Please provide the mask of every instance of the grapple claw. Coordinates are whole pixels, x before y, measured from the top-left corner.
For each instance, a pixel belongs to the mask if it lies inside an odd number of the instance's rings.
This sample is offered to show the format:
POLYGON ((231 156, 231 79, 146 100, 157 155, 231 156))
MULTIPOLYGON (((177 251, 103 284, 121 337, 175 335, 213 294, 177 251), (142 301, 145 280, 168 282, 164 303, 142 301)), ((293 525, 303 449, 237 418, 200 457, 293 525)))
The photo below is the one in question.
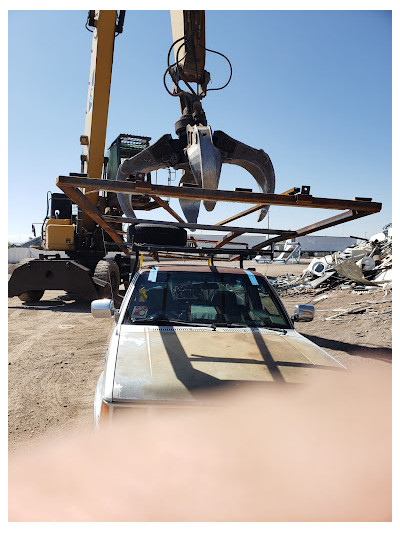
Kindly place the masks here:
MULTIPOLYGON (((240 166, 249 172, 255 179, 262 193, 273 193, 275 189, 275 176, 272 163, 268 155, 262 150, 256 149, 234 139, 221 131, 217 131, 212 134, 209 126, 196 126, 187 125, 186 129, 188 141, 186 148, 182 139, 174 139, 168 134, 161 137, 158 141, 135 156, 124 161, 120 166, 117 173, 117 180, 126 180, 129 176, 139 174, 147 174, 155 170, 169 167, 184 170, 179 184, 186 183, 212 190, 218 189, 222 164, 226 163, 240 166)), ((198 216, 201 202, 197 200, 189 200, 181 199, 180 204, 187 221, 196 223, 198 216)), ((132 206, 132 195, 117 193, 118 199, 125 216, 135 218, 135 213, 132 206)), ((204 204, 206 211, 211 211, 217 203, 213 200, 205 200, 204 204)), ((262 221, 270 208, 266 206, 260 210, 258 221, 262 221)))

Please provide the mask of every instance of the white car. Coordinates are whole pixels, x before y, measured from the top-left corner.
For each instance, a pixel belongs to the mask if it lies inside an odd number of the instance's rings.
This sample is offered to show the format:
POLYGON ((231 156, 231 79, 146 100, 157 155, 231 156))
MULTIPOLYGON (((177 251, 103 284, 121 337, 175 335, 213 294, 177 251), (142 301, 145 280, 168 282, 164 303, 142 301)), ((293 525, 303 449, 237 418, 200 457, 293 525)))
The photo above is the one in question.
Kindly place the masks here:
POLYGON ((134 276, 119 310, 114 310, 112 300, 95 300, 92 304, 92 314, 96 317, 114 316, 116 322, 106 356, 104 370, 99 379, 95 393, 94 416, 96 426, 106 420, 110 421, 127 408, 145 408, 157 406, 181 407, 195 405, 208 389, 228 385, 235 386, 251 382, 300 383, 318 372, 336 370, 345 367, 326 352, 294 330, 293 321, 308 321, 313 319, 314 307, 304 305, 296 306, 294 316, 290 317, 279 298, 264 276, 254 271, 214 266, 163 265, 142 267, 134 276))

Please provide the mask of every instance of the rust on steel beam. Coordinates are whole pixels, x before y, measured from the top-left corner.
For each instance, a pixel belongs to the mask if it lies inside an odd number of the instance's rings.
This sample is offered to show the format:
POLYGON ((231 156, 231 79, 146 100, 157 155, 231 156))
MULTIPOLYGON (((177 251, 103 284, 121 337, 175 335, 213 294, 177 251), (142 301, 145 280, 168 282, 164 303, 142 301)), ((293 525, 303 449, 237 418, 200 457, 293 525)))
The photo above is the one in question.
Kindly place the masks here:
POLYGON ((58 185, 61 190, 89 216, 100 226, 107 232, 116 243, 120 245, 121 250, 125 252, 127 255, 131 255, 124 242, 119 236, 115 230, 102 218, 102 214, 100 212, 84 195, 79 189, 68 187, 58 185))
POLYGON ((300 192, 300 188, 296 187, 293 187, 279 194, 285 195, 289 195, 298 194, 296 193, 300 192))
POLYGON ((142 182, 127 182, 111 180, 95 179, 65 176, 59 176, 56 184, 78 187, 90 186, 102 190, 130 194, 142 194, 201 200, 210 200, 252 204, 273 205, 316 208, 336 210, 345 210, 349 209, 371 213, 379 212, 382 207, 381 203, 364 200, 349 200, 314 197, 309 194, 286 194, 258 193, 242 191, 213 190, 194 187, 182 187, 158 185, 142 182))
POLYGON ((222 247, 229 242, 230 242, 235 238, 243 234, 245 232, 231 232, 226 235, 220 240, 215 244, 214 248, 220 248, 222 247))
POLYGON ((163 200, 159 197, 155 195, 151 195, 154 201, 162 207, 170 214, 180 223, 184 223, 184 220, 171 208, 167 202, 163 200))

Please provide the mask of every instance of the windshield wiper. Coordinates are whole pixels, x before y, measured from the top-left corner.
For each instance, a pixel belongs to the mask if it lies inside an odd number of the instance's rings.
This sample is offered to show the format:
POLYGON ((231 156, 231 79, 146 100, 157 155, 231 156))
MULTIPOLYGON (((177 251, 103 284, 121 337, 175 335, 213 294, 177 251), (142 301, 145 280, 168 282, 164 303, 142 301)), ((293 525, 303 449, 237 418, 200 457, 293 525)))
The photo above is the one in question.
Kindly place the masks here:
POLYGON ((214 326, 219 327, 238 327, 245 328, 249 327, 247 324, 243 323, 225 322, 216 322, 218 323, 213 323, 214 326))
POLYGON ((287 330, 283 328, 281 328, 273 327, 264 325, 262 326, 258 326, 261 328, 267 329, 269 330, 278 332, 283 334, 283 335, 287 334, 287 330))
POLYGON ((156 318, 145 318, 132 321, 133 324, 144 325, 148 324, 151 325, 179 325, 191 327, 204 327, 216 330, 217 327, 223 327, 242 328, 253 327, 262 328, 278 332, 284 335, 287 333, 286 329, 281 328, 277 328, 264 325, 259 326, 259 325, 241 323, 229 322, 218 322, 210 324, 208 323, 200 323, 178 320, 180 319, 156 318))
POLYGON ((205 327, 210 328, 214 330, 216 329, 214 324, 202 323, 198 323, 186 321, 182 321, 178 319, 157 318, 151 319, 141 319, 133 321, 133 324, 138 324, 169 325, 182 325, 192 327, 205 327))
POLYGON ((274 331, 279 332, 285 335, 287 333, 286 329, 273 327, 264 325, 258 326, 260 325, 248 324, 241 323, 227 322, 220 322, 212 324, 217 327, 239 327, 243 328, 252 327, 262 328, 274 331))

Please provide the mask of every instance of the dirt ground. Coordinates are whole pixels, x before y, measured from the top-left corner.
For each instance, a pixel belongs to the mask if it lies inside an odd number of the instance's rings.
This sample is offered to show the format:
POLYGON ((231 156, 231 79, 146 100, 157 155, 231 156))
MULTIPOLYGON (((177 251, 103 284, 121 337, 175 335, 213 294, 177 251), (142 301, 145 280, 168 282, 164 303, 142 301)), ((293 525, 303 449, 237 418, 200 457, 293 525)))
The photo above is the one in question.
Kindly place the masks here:
MULTIPOLYGON (((8 304, 9 314, 9 404, 8 408, 9 426, 9 449, 11 453, 22 450, 25 446, 43 435, 63 435, 64 430, 90 427, 92 423, 93 398, 97 380, 102 370, 104 357, 113 325, 113 319, 92 319, 89 303, 70 301, 62 291, 47 291, 41 301, 34 305, 23 304, 17 297, 9 298, 8 304)), ((319 296, 312 292, 292 295, 284 295, 282 299, 290 315, 296 303, 309 303, 316 306, 316 315, 313 322, 295 325, 298 331, 323 348, 350 369, 356 369, 365 366, 391 365, 391 293, 381 290, 356 294, 349 290, 337 289, 321 293, 329 298, 312 301, 319 296), (325 319, 339 314, 341 309, 357 308, 361 302, 371 307, 365 312, 347 315, 330 320, 325 319)), ((257 265, 253 262, 244 263, 270 276, 301 273, 310 261, 303 258, 300 264, 275 264, 257 265)))

